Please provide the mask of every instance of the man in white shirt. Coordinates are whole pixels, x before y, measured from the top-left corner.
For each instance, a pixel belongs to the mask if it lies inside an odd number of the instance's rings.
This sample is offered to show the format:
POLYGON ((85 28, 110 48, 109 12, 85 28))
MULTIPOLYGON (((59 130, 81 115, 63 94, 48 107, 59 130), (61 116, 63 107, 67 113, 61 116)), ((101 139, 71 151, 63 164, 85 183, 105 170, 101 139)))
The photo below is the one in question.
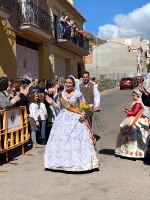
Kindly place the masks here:
MULTIPOLYGON (((80 84, 80 90, 82 93, 84 97, 86 102, 92 107, 94 108, 94 111, 98 111, 99 110, 100 100, 100 94, 98 90, 97 86, 92 83, 91 83, 90 79, 89 72, 85 71, 83 74, 83 83, 80 84)), ((92 115, 89 120, 90 125, 92 125, 92 115)))

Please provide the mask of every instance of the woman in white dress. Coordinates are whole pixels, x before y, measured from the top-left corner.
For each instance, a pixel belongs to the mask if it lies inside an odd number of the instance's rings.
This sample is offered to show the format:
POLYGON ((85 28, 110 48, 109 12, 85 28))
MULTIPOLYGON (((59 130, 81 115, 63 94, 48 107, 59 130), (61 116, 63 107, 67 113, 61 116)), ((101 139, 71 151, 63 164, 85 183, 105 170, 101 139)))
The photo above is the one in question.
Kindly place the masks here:
MULTIPOLYGON (((87 117, 83 111, 79 115, 75 110, 79 108, 79 103, 84 101, 83 95, 79 90, 76 83, 74 76, 69 76, 65 82, 65 90, 61 94, 59 98, 60 103, 59 107, 61 110, 56 119, 54 123, 46 146, 44 158, 44 164, 45 168, 68 171, 85 171, 94 169, 99 168, 99 162, 98 155, 93 142, 93 136, 90 130, 85 122, 79 122, 80 117, 85 118, 87 117), (75 107, 72 110, 69 106, 75 107)), ((52 100, 47 96, 47 101, 51 104, 53 104, 52 100)))

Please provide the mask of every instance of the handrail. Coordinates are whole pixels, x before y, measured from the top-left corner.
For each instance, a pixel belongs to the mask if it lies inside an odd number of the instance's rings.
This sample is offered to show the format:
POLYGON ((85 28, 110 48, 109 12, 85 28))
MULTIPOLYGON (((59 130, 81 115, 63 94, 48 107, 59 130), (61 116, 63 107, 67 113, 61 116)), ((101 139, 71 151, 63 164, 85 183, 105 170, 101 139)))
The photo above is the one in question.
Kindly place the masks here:
POLYGON ((9 12, 12 13, 12 9, 14 5, 14 0, 0 0, 0 7, 9 12))
POLYGON ((34 4, 29 2, 26 2, 22 3, 18 3, 18 22, 22 24, 24 23, 27 24, 33 24, 35 25, 46 32, 52 34, 53 29, 52 24, 52 17, 41 9, 34 4))
POLYGON ((72 42, 78 46, 79 46, 87 51, 89 51, 89 42, 88 38, 86 38, 82 33, 81 35, 80 31, 76 31, 78 30, 72 26, 68 26, 64 24, 63 25, 59 22, 55 23, 54 24, 54 31, 55 39, 66 39, 72 42))

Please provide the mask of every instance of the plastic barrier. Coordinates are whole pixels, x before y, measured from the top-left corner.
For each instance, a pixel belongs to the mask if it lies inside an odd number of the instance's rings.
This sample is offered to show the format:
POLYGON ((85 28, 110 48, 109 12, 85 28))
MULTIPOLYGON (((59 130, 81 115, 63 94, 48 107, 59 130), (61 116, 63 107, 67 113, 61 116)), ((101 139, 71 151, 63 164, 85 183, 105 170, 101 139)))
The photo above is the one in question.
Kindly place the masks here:
POLYGON ((22 145, 22 154, 24 154, 24 144, 29 141, 28 124, 28 117, 26 109, 26 107, 19 107, 17 108, 13 108, 6 110, 0 110, 0 154, 5 153, 6 155, 6 162, 8 162, 8 151, 13 149, 21 145, 22 145))

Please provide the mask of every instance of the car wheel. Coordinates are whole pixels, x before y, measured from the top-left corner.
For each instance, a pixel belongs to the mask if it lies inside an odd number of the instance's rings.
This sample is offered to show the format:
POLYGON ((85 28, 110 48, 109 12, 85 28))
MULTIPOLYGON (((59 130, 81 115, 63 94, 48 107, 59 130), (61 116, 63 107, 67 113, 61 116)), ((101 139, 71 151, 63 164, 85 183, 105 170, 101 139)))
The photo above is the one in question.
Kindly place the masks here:
POLYGON ((124 89, 120 87, 120 90, 124 89))

